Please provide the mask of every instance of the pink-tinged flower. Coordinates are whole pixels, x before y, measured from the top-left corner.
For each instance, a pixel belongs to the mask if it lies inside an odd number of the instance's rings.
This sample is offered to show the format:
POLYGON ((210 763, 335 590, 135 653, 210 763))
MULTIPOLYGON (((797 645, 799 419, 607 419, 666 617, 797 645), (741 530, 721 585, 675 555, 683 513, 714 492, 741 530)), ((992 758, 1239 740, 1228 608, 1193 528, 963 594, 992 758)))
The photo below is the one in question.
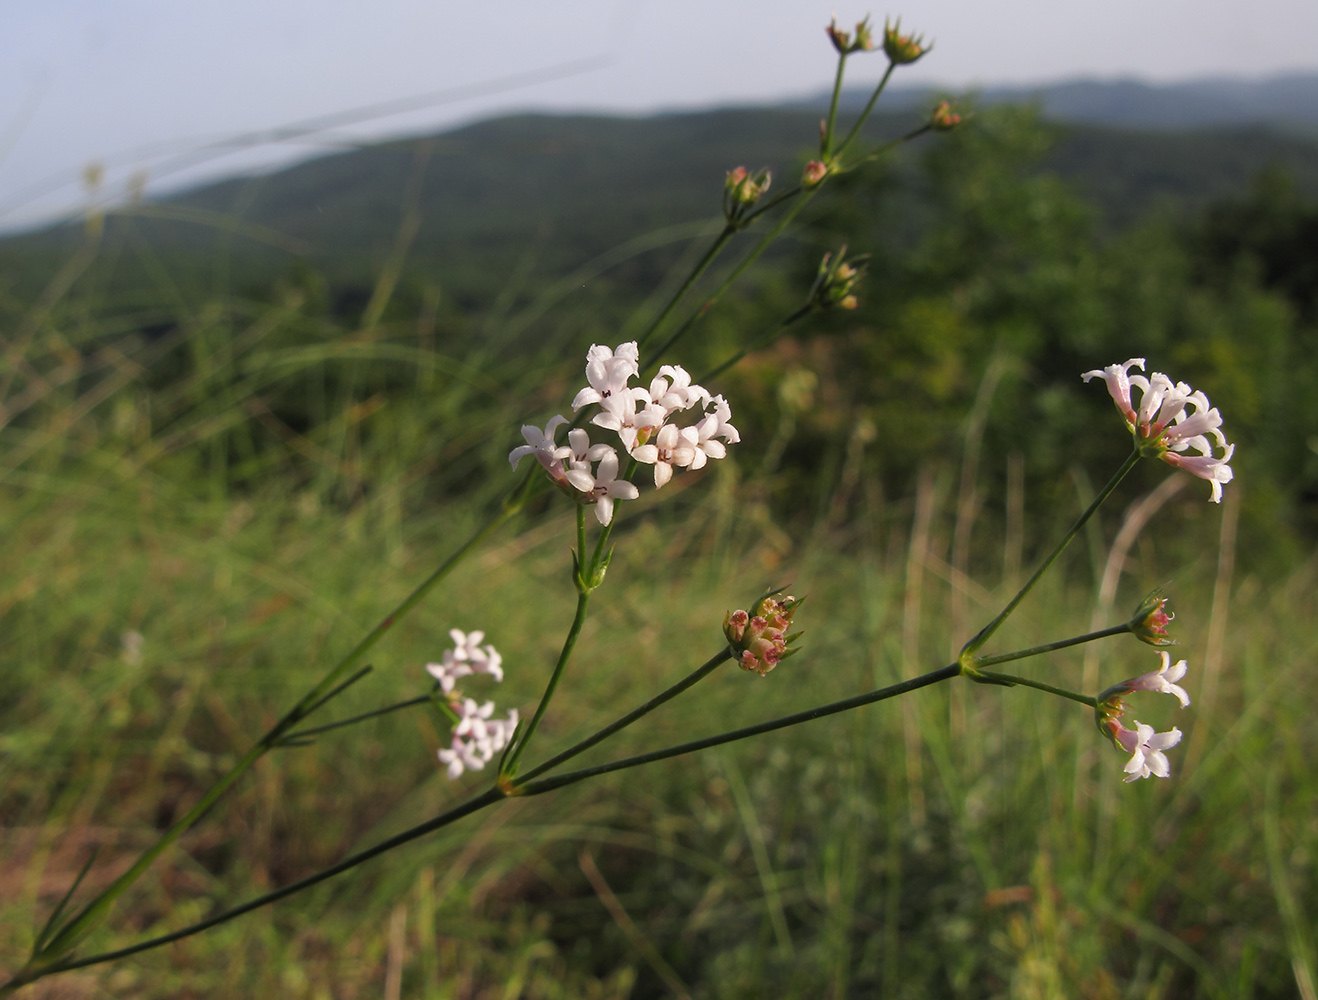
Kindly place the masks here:
POLYGON ((555 444, 554 437, 559 426, 567 423, 566 418, 556 414, 548 422, 543 431, 533 425, 524 425, 521 429, 522 436, 527 443, 512 450, 509 455, 510 464, 515 468, 521 459, 529 455, 534 455, 537 460, 555 480, 561 480, 563 471, 561 462, 569 453, 569 449, 555 444))
POLYGON ((1136 422, 1136 415, 1131 398, 1130 385, 1128 374, 1130 367, 1134 366, 1143 370, 1146 362, 1144 358, 1133 358, 1122 364, 1111 365, 1101 370, 1093 370, 1082 374, 1082 378, 1086 383, 1095 377, 1103 377, 1111 396, 1129 426, 1133 428, 1136 422))
POLYGON ((1221 458, 1214 457, 1210 454, 1185 456, 1172 452, 1168 452, 1161 456, 1165 462, 1210 482, 1211 488, 1211 501, 1217 503, 1221 502, 1223 484, 1231 482, 1235 474, 1229 465, 1234 453, 1234 444, 1227 444, 1221 458))
POLYGON ((1222 485, 1234 479, 1229 463, 1234 454, 1234 445, 1228 443, 1220 428, 1222 421, 1219 411, 1211 406, 1205 394, 1194 390, 1185 382, 1174 383, 1164 373, 1154 372, 1148 377, 1127 374, 1132 366, 1143 369, 1146 359, 1134 358, 1125 363, 1084 373, 1082 377, 1086 382, 1095 377, 1103 377, 1113 399, 1131 431, 1142 454, 1158 458, 1211 483, 1211 502, 1221 502, 1222 485), (1131 392, 1132 388, 1140 389, 1141 395, 1137 411, 1131 392), (1184 454, 1192 449, 1199 454, 1184 454))
POLYGON ((1154 727, 1135 721, 1136 729, 1132 731, 1124 728, 1116 719, 1113 739, 1124 750, 1133 756, 1123 769, 1127 776, 1123 781, 1130 782, 1151 776, 1165 778, 1170 775, 1169 762, 1163 751, 1180 743, 1182 732, 1176 726, 1169 732, 1155 733, 1154 727))
POLYGON ((1174 682, 1179 681, 1187 672, 1187 664, 1184 658, 1173 665, 1170 661, 1170 655, 1164 650, 1160 650, 1159 655, 1162 659, 1162 665, 1159 670, 1141 675, 1121 685, 1128 691, 1147 691, 1174 695, 1180 702, 1183 708, 1189 707, 1190 699, 1186 691, 1174 682))
POLYGON ((829 168, 826 163, 816 160, 810 160, 802 172, 802 186, 808 188, 816 187, 823 181, 829 172, 829 168))

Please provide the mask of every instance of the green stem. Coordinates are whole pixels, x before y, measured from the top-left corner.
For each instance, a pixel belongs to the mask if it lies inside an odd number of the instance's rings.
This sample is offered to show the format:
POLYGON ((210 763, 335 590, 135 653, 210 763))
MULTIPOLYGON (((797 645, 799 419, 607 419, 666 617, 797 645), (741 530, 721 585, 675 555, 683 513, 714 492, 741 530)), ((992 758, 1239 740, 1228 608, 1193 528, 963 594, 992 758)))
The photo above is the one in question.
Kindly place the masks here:
POLYGON ((519 760, 539 725, 555 692, 584 624, 590 594, 589 590, 579 589, 576 612, 559 657, 536 710, 526 728, 518 739, 516 745, 506 757, 500 769, 500 775, 512 774, 519 760))
POLYGON ((878 690, 756 725, 605 764, 523 784, 512 781, 511 795, 537 795, 602 774, 622 770, 736 741, 821 718, 884 700, 958 676, 962 670, 958 662, 918 677, 878 690))
POLYGON ((691 687, 732 656, 730 649, 726 647, 680 681, 604 728, 527 772, 520 779, 524 782, 530 780, 589 749, 633 723, 691 687))
POLYGON ((343 860, 319 872, 179 930, 120 949, 83 958, 39 967, 28 966, 0 988, 0 995, 50 974, 99 964, 123 958, 189 937, 315 885, 426 834, 452 823, 499 801, 506 797, 498 788, 492 788, 473 799, 343 860))
POLYGON ((202 817, 228 789, 312 709, 325 705, 325 697, 379 640, 392 625, 420 602, 465 556, 520 509, 529 493, 532 480, 528 477, 510 496, 498 512, 477 531, 401 602, 309 691, 218 780, 207 792, 122 874, 94 898, 34 955, 34 959, 52 959, 70 950, 104 919, 120 895, 143 874, 152 863, 202 817))
POLYGON ((695 282, 711 264, 737 230, 730 224, 723 229, 703 256, 656 317, 648 324, 646 329, 637 339, 638 347, 643 345, 671 313, 695 282))
POLYGON ((822 184, 812 189, 802 191, 802 196, 780 218, 772 230, 765 235, 750 253, 739 262, 698 309, 687 318, 650 357, 643 361, 640 371, 645 372, 670 350, 721 298, 727 291, 781 234, 820 189, 822 184))
POLYGON ((821 159, 826 163, 829 158, 835 127, 836 118, 847 57, 847 53, 840 51, 824 134, 821 140, 821 159))
POLYGON ((1096 706, 1096 698, 1084 695, 1038 681, 1027 678, 987 671, 980 671, 975 674, 971 675, 972 679, 984 679, 992 683, 1004 686, 1026 686, 1053 694, 1085 705, 1092 708, 1096 706))
POLYGON ((813 301, 803 306, 781 321, 777 327, 748 346, 737 352, 696 380, 700 385, 716 377, 735 365, 746 356, 766 347, 777 339, 792 325, 819 308, 813 301))
POLYGON ((364 713, 336 722, 312 728, 299 730, 286 735, 283 739, 289 741, 299 740, 341 728, 418 705, 430 703, 433 697, 429 694, 420 696, 364 713))
MULTIPOLYGON (((456 807, 343 860, 319 872, 179 930, 119 949, 74 960, 52 962, 43 966, 31 963, 0 988, 0 996, 48 975, 116 960, 187 938, 320 883, 402 845, 496 803, 507 796, 497 786, 456 807)), ((535 795, 578 782, 594 775, 619 770, 750 737, 867 705, 955 677, 962 671, 959 663, 876 691, 717 736, 583 770, 520 785, 513 781, 513 794, 535 795)), ((719 657, 707 662, 680 684, 684 690, 719 663, 719 657)), ((548 763, 527 774, 541 772, 548 763)), ((612 731, 623 727, 615 722, 612 731)))
POLYGON ((1057 544, 1026 583, 1001 612, 964 646, 961 655, 962 662, 968 661, 984 644, 1014 610, 1076 535, 1141 458, 1139 451, 1133 451, 1088 507, 1057 544))
POLYGON ((991 656, 973 658, 970 664, 974 669, 1034 656, 1114 635, 1130 633, 1129 622, 1071 638, 1008 653, 991 656))
POLYGON ((838 148, 836 156, 841 157, 854 141, 886 86, 895 68, 895 64, 890 62, 883 76, 870 97, 866 105, 856 120, 842 144, 838 148))

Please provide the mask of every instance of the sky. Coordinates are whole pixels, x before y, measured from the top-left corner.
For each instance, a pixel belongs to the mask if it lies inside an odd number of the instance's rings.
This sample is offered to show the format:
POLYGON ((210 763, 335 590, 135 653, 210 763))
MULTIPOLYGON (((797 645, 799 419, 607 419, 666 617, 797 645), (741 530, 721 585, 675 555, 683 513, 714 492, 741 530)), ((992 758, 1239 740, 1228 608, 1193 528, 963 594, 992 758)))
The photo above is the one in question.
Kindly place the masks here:
MULTIPOLYGON (((1040 83, 1080 77, 1168 82, 1213 76, 1257 79, 1282 72, 1318 72, 1318 0, 905 0, 894 9, 780 0, 302 0, 0 0, 0 229, 11 231, 85 209, 94 199, 115 204, 144 189, 148 196, 393 136, 432 132, 495 115, 531 109, 638 113, 795 99, 830 86, 835 56, 822 30, 833 13, 848 27, 865 14, 902 16, 902 24, 936 42, 930 55, 901 73, 898 82, 949 86, 1040 83), (84 176, 92 163, 102 172, 98 194, 90 194, 84 176)), ((847 81, 860 86, 876 79, 886 62, 876 53, 850 61, 847 81)))

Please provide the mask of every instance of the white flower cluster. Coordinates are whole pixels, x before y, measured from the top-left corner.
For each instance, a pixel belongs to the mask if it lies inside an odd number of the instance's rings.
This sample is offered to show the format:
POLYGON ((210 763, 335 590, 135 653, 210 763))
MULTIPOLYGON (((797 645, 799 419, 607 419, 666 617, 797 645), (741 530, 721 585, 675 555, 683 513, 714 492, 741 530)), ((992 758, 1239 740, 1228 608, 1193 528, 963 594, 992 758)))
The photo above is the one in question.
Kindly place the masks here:
MULTIPOLYGON (((723 397, 692 383, 690 375, 679 366, 664 365, 647 388, 629 386, 630 380, 639 375, 639 350, 636 341, 612 349, 594 344, 588 352, 586 370, 589 385, 578 392, 572 403, 574 411, 593 404, 600 406, 590 423, 617 434, 628 456, 640 463, 654 466, 654 485, 659 489, 672 478, 674 467, 700 469, 710 460, 726 457, 726 445, 740 441, 737 430, 732 426, 730 406, 723 397), (699 415, 694 422, 682 427, 670 422, 677 414, 693 410, 699 415)), ((632 483, 617 479, 619 464, 618 452, 609 444, 592 444, 585 429, 570 429, 567 446, 556 445, 553 436, 566 419, 555 415, 542 431, 531 424, 521 428, 526 444, 513 449, 508 458, 514 467, 526 455, 534 455, 555 482, 575 490, 582 502, 595 504, 598 522, 610 524, 615 499, 634 499, 640 494, 632 483)))
POLYGON ((1103 378, 1115 403, 1141 446, 1154 448, 1163 461, 1210 482, 1212 502, 1221 502, 1222 485, 1233 480, 1233 471, 1229 464, 1236 446, 1228 443, 1220 428, 1222 421, 1219 411, 1211 406, 1205 394, 1182 382, 1174 383, 1162 372, 1152 372, 1149 378, 1128 374, 1130 367, 1145 368, 1145 358, 1133 358, 1124 363, 1083 373, 1084 382, 1096 377, 1103 378), (1137 412, 1131 394, 1132 386, 1142 392, 1137 412), (1215 457, 1213 442, 1223 453, 1215 457), (1191 448, 1199 454, 1183 454, 1191 448))
POLYGON ((1183 709, 1191 704, 1188 694, 1177 682, 1185 676, 1188 668, 1185 659, 1172 664, 1168 653, 1164 650, 1159 652, 1162 663, 1159 669, 1119 683, 1101 694, 1096 707, 1100 729, 1108 735, 1116 745, 1132 757, 1124 767, 1126 783, 1152 776, 1167 778, 1170 773, 1170 765, 1164 751, 1178 744, 1183 736, 1176 726, 1166 733, 1156 733, 1153 727, 1136 721, 1134 730, 1125 728, 1120 718, 1123 711, 1122 696, 1136 690, 1168 694, 1177 698, 1183 709))
POLYGON ((513 708, 504 719, 492 718, 495 706, 491 700, 480 704, 457 691, 456 684, 460 678, 477 674, 486 674, 500 682, 503 678, 500 655, 491 644, 481 645, 484 635, 480 630, 466 633, 454 628, 449 633, 455 647, 445 652, 438 663, 426 664, 426 670, 438 683, 457 719, 452 732, 450 747, 437 751, 440 762, 446 765, 449 777, 455 779, 468 769, 479 770, 508 744, 518 724, 518 712, 513 708))

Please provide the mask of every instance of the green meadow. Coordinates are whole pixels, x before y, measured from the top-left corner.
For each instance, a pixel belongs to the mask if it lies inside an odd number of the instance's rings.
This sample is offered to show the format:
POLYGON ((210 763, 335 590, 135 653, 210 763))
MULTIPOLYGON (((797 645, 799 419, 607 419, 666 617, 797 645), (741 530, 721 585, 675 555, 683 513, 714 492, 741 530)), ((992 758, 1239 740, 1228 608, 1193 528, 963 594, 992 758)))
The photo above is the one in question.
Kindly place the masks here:
MULTIPOLYGON (((1261 150, 1249 181, 1146 202, 1137 217, 1058 169, 1073 138, 1004 108, 841 178, 665 359, 698 374, 752 343, 765 345, 708 385, 728 398, 742 439, 726 459, 685 475, 618 508, 615 558, 527 761, 542 761, 671 684, 724 647, 723 616, 777 585, 803 596, 801 652, 761 679, 730 664, 581 760, 587 765, 676 744, 865 692, 944 665, 1002 607, 1129 452, 1129 438, 1104 389, 1079 373, 1136 356, 1208 393, 1238 451, 1223 505, 1208 504, 1208 485, 1153 461, 1141 465, 993 640, 990 653, 1027 647, 1122 622, 1155 586, 1171 594, 1192 707, 1137 693, 1128 714, 1184 733, 1168 779, 1122 783, 1123 756, 1096 729, 1091 710, 1040 691, 953 681, 837 716, 489 808, 305 892, 161 949, 39 980, 19 997, 731 997, 1310 998, 1318 981, 1318 753, 1314 501, 1318 494, 1318 294, 1312 281, 1318 204, 1261 150), (774 332, 804 299, 821 254, 871 254, 856 311, 834 310, 774 332)), ((588 347, 635 338, 715 234, 723 170, 773 161, 776 186, 791 187, 811 137, 809 127, 782 150, 761 145, 708 166, 689 136, 662 182, 633 174, 586 202, 600 175, 563 160, 540 204, 581 208, 543 217, 498 184, 466 200, 489 209, 490 237, 429 244, 428 193, 453 181, 423 142, 360 154, 402 156, 401 183, 352 193, 358 227, 316 232, 284 197, 284 220, 241 214, 280 178, 233 184, 204 207, 141 206, 0 246, 0 723, 0 978, 22 967, 39 929, 95 850, 79 900, 108 885, 393 607, 493 514, 524 473, 508 469, 520 426, 570 411, 588 347)), ((421 705, 272 751, 136 883, 80 952, 103 952, 166 932, 310 874, 486 789, 488 770, 450 781, 435 757, 449 736, 442 717, 421 705)), ((457 568, 369 653, 372 670, 317 715, 325 723, 426 693, 450 628, 481 629, 504 657, 505 680, 478 693, 530 714, 573 617, 571 503, 546 490, 457 568)), ((1013 664, 1024 675, 1089 694, 1158 666, 1152 649, 1120 636, 1013 664)), ((1216 177, 1214 150, 1238 170, 1238 142, 1196 135, 1195 170, 1216 177)), ((676 314, 683 320, 753 244, 739 240, 676 314)), ((569 119, 563 148, 602 155, 569 119)), ((346 184, 350 161, 316 166, 346 184)), ((501 127, 553 130, 552 119, 501 127)))

